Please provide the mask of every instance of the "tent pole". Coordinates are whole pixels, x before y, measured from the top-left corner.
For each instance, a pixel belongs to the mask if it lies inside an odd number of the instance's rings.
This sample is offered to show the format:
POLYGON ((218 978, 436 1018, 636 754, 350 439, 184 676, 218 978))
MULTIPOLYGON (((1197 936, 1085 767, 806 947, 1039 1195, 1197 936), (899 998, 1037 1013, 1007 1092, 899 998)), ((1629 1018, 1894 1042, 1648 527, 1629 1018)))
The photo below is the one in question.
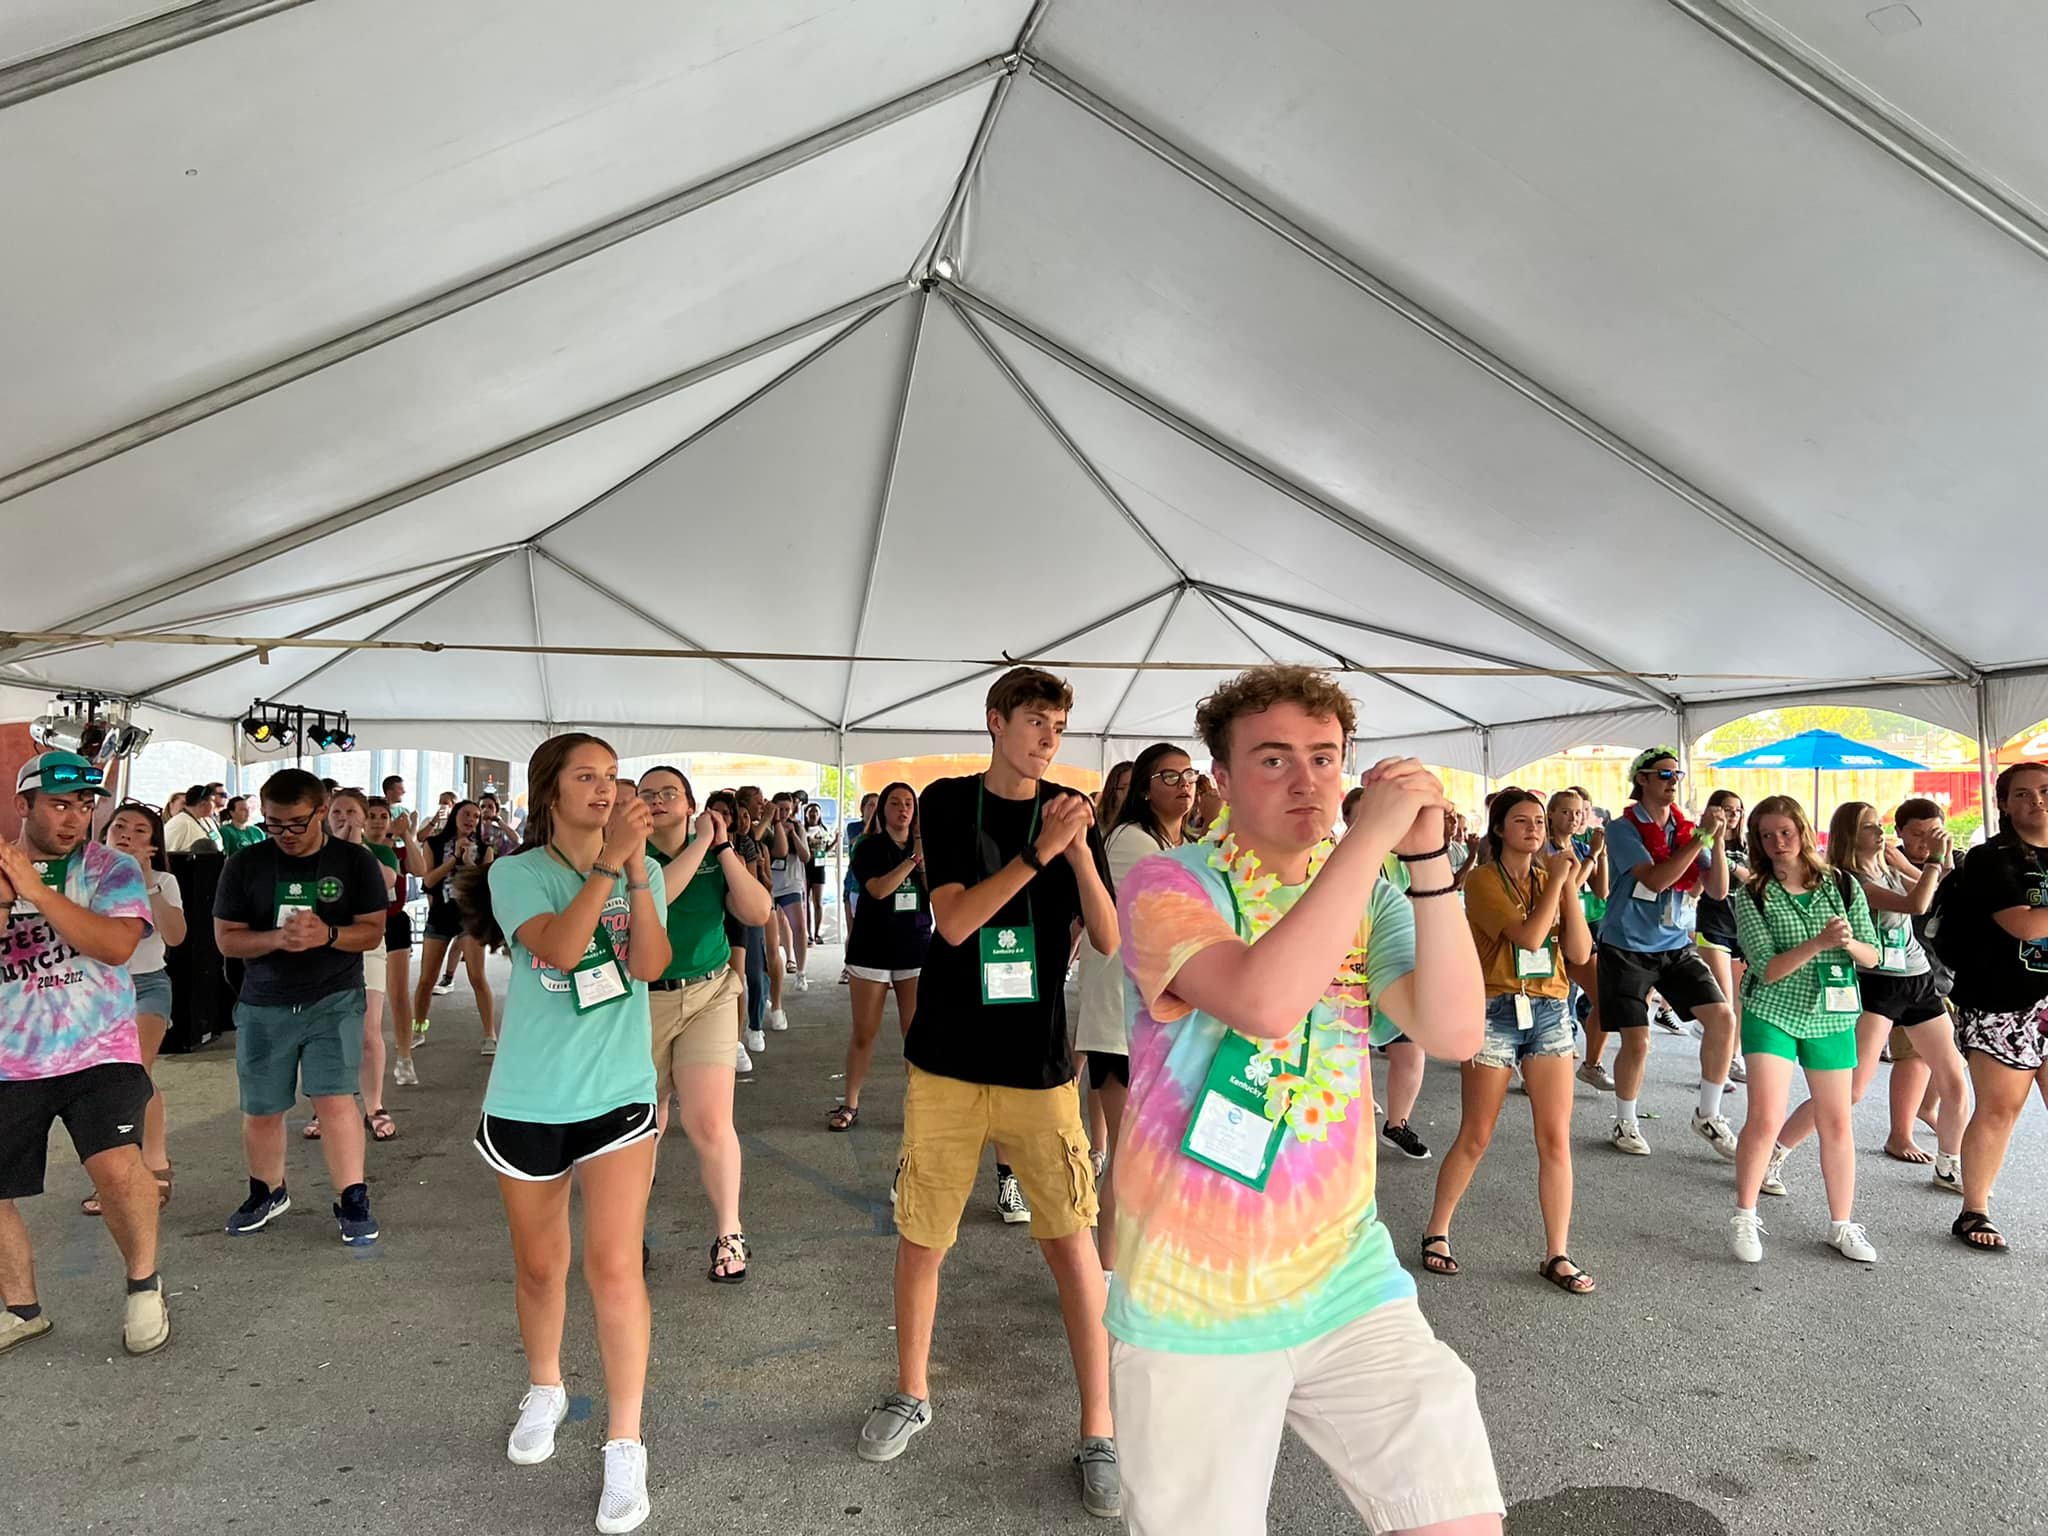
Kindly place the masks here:
POLYGON ((1974 685, 1980 753, 1980 791, 1984 830, 1987 839, 1996 831, 1994 798, 1995 792, 1995 758, 1999 743, 1995 742, 1987 679, 1980 676, 1974 685))
POLYGON ((1481 750, 1482 774, 1485 786, 1485 793, 1489 798, 1493 795, 1496 786, 1493 750, 1493 733, 1489 727, 1481 726, 1479 730, 1481 750))
POLYGON ((88 38, 27 59, 0 70, 0 108, 12 106, 217 35, 250 22, 294 8, 308 0, 197 0, 112 32, 88 38))
POLYGON ((858 799, 849 795, 847 759, 844 730, 837 731, 837 758, 838 776, 837 787, 838 811, 835 821, 835 844, 833 896, 839 907, 839 940, 843 948, 850 938, 851 915, 846 906, 846 831, 849 802, 857 809, 858 799))

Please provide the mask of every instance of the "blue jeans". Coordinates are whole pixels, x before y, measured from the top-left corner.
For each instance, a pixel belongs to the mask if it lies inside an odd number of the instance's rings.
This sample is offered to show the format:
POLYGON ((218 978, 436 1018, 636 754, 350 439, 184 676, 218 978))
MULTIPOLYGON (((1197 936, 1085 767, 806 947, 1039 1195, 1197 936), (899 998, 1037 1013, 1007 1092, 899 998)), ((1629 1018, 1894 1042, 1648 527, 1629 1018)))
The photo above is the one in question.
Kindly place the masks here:
POLYGON ((745 956, 747 999, 747 1028, 752 1031, 761 1030, 768 1004, 765 927, 748 926, 745 930, 745 956))
POLYGON ((1531 1027, 1525 1030, 1518 1027, 1515 994, 1505 994, 1487 999, 1485 1039, 1479 1051, 1470 1059, 1474 1065, 1507 1069, 1517 1066, 1526 1056, 1574 1055, 1573 1027, 1563 999, 1530 997, 1531 1027))

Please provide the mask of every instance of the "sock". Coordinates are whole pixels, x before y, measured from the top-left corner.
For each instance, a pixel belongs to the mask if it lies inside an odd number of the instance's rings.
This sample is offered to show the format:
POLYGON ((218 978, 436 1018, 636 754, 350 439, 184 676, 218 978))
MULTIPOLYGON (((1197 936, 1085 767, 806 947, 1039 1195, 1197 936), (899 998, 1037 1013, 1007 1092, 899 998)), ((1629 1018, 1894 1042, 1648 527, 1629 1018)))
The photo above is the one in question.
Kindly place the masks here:
MULTIPOLYGON (((250 1196, 256 1199, 268 1199, 273 1192, 270 1186, 261 1180, 251 1176, 248 1180, 250 1196)), ((277 1191, 282 1192, 284 1186, 280 1184, 277 1191)))
POLYGON ((6 1310, 15 1316, 26 1322, 34 1321, 42 1315, 42 1309, 39 1303, 26 1303, 8 1306, 6 1310))
POLYGON ((133 1295, 160 1289, 160 1278, 157 1272, 153 1271, 148 1277, 140 1280, 130 1279, 127 1283, 127 1294, 133 1295))
POLYGON ((1011 1166, 1000 1162, 996 1166, 997 1177, 999 1181, 1013 1176, 1011 1166))
POLYGON ((341 1193, 339 1203, 343 1210, 350 1215, 357 1216, 364 1215, 368 1211, 367 1184, 359 1182, 346 1187, 341 1193))
POLYGON ((1725 1084, 1701 1082, 1699 1092, 1699 1111, 1703 1117, 1712 1117, 1719 1115, 1725 1090, 1725 1084))
POLYGON ((1738 1215, 1744 1215, 1755 1216, 1756 1207, 1752 1205, 1748 1207, 1744 1207, 1738 1204, 1735 1209, 1738 1215))
POLYGON ((1616 1117, 1619 1122, 1626 1124, 1635 1124, 1637 1120, 1637 1099, 1624 1099, 1617 1094, 1615 1102, 1616 1106, 1616 1117))

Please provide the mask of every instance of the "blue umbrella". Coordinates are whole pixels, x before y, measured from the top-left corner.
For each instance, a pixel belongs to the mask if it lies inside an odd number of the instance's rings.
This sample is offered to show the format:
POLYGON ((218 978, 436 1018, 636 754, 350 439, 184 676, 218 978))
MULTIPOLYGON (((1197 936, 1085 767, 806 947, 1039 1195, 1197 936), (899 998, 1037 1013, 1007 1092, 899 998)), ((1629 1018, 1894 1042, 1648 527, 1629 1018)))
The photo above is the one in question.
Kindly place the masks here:
POLYGON ((1815 729, 1717 761, 1717 769, 1811 769, 1814 777, 1813 800, 1809 811, 1817 819, 1820 792, 1819 779, 1821 771, 1886 770, 1919 770, 1925 766, 1874 746, 1863 744, 1831 731, 1815 729))

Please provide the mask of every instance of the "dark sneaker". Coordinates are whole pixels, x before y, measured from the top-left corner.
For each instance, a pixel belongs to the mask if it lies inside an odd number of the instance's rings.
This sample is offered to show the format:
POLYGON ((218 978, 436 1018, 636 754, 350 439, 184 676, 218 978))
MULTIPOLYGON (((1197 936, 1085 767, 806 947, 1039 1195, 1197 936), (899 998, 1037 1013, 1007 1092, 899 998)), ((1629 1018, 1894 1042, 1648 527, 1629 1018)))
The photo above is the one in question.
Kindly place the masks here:
POLYGON ((897 1392, 891 1394, 871 1411, 861 1427, 857 1444, 857 1453, 861 1459, 872 1462, 890 1462, 902 1454, 910 1439, 932 1421, 932 1410, 928 1401, 897 1392))
POLYGON ((1121 1482, 1115 1441, 1107 1437, 1086 1437, 1081 1442, 1080 1450, 1075 1460, 1080 1469, 1083 1506, 1088 1514, 1103 1517, 1121 1516, 1121 1482))
POLYGON ((999 1176, 997 1184, 996 1208, 1003 1222, 1009 1224, 1028 1222, 1031 1218, 1031 1212, 1023 1194, 1018 1179, 1013 1173, 999 1176))
POLYGON ((272 1220, 288 1212, 292 1207, 286 1187, 282 1186, 262 1194, 252 1193, 228 1220, 225 1230, 229 1235, 246 1235, 259 1231, 272 1220))
POLYGON ((370 1211, 366 1193, 356 1193, 353 1189, 332 1207, 342 1242, 346 1245, 361 1245, 375 1242, 380 1234, 378 1226, 370 1211))
POLYGON ((1407 1123, 1398 1124, 1388 1123, 1383 1128, 1382 1137, 1411 1160, 1429 1160, 1433 1154, 1407 1123))

